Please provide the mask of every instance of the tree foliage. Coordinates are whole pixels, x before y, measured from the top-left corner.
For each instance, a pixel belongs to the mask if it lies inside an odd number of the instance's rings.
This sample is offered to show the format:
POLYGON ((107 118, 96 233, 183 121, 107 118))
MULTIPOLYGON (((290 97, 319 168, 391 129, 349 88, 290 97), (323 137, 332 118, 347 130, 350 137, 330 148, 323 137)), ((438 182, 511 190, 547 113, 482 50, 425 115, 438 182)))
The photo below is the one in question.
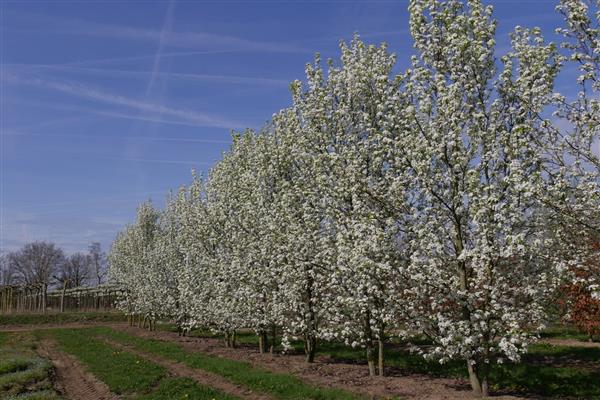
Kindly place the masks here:
POLYGON ((598 257, 598 247, 582 246, 598 237, 600 218, 600 173, 597 150, 599 128, 598 77, 599 55, 598 4, 579 0, 562 0, 557 8, 565 17, 563 46, 546 42, 540 29, 516 27, 511 35, 511 49, 499 56, 492 8, 477 0, 410 0, 410 27, 416 51, 407 70, 394 73, 396 58, 385 46, 366 45, 358 37, 340 45, 341 59, 322 65, 319 55, 306 68, 306 82, 292 82, 292 106, 276 113, 264 129, 233 134, 233 144, 204 180, 195 175, 192 183, 168 198, 166 209, 160 212, 147 203, 140 206, 136 222, 118 235, 110 254, 111 278, 128 288, 121 306, 131 314, 175 319, 183 329, 201 325, 225 334, 232 345, 236 329, 251 328, 260 336, 261 352, 266 350, 269 335, 282 334, 284 345, 295 339, 303 339, 308 362, 313 361, 318 340, 340 340, 366 349, 370 374, 384 373, 383 352, 386 339, 395 334, 409 341, 417 335, 426 336, 434 345, 414 349, 442 363, 452 359, 464 359, 474 392, 485 395, 489 392, 488 374, 491 363, 517 362, 548 320, 548 305, 565 282, 574 283, 592 295, 599 279, 589 261, 598 257), (555 82, 566 62, 578 64, 580 93, 574 98, 555 92, 555 82))

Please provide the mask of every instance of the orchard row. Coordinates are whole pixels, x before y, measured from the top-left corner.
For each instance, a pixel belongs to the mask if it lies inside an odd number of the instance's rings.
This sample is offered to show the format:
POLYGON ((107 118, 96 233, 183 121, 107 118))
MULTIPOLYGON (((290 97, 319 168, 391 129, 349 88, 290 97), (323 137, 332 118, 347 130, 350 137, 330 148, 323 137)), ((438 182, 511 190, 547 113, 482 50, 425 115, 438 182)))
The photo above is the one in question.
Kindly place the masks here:
MULTIPOLYGON (((487 395, 489 363, 516 362, 547 320, 547 311, 559 288, 597 260, 600 213, 598 139, 600 115, 598 1, 562 0, 556 9, 565 16, 562 47, 546 41, 539 29, 514 28, 510 49, 501 55, 496 43, 496 25, 490 8, 477 1, 410 0, 410 28, 416 52, 406 70, 396 73, 396 58, 384 46, 365 45, 358 37, 341 47, 341 60, 322 66, 319 57, 306 68, 307 81, 291 83, 293 105, 276 113, 262 131, 234 133, 232 146, 204 180, 195 175, 193 182, 169 197, 165 210, 155 210, 150 203, 140 205, 136 221, 119 234, 110 253, 111 279, 128 289, 120 305, 129 314, 174 320, 183 328, 204 326, 234 338, 236 330, 249 327, 259 335, 263 352, 269 336, 282 335, 284 344, 296 339, 304 340, 307 360, 312 362, 319 340, 334 340, 365 348, 371 374, 382 373, 384 342, 394 335, 406 339, 425 337, 434 345, 415 349, 438 361, 465 359, 474 392, 487 395), (554 91, 558 84, 581 89, 575 96, 554 91), (579 69, 576 77, 566 73, 573 64, 579 69)), ((587 273, 585 283, 593 292, 595 275, 587 273)))

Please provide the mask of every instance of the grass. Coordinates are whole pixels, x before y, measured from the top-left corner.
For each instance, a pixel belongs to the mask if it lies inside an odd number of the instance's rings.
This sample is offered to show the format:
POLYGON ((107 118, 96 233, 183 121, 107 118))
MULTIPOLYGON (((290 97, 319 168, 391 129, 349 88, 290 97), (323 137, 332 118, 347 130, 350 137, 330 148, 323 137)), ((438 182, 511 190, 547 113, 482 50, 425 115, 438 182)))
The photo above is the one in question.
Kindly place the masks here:
MULTIPOLYGON (((232 398, 187 379, 167 377, 165 371, 159 366, 149 363, 130 353, 119 351, 93 336, 100 335, 133 346, 139 350, 184 363, 190 367, 209 371, 258 392, 266 393, 277 399, 289 400, 308 399, 331 400, 359 399, 358 395, 342 390, 320 388, 306 384, 291 374, 277 373, 254 367, 249 363, 188 351, 178 344, 139 337, 103 327, 94 327, 75 330, 54 330, 49 332, 64 348, 85 362, 97 365, 91 371, 117 393, 129 393, 139 399, 228 399, 232 398)), ((493 365, 490 379, 493 391, 500 392, 560 398, 600 399, 600 349, 533 344, 521 364, 493 365)), ((437 377, 467 377, 463 361, 454 361, 441 365, 404 350, 392 343, 386 351, 386 365, 403 373, 419 373, 437 377)), ((339 343, 320 343, 317 354, 330 357, 332 360, 364 364, 365 357, 364 350, 351 348, 339 343)), ((0 365, 0 375, 15 374, 14 381, 44 378, 44 374, 37 375, 33 372, 21 373, 30 369, 44 370, 41 364, 35 366, 24 359, 4 357, 0 365)), ((576 330, 562 328, 548 331, 544 336, 576 339, 576 330)), ((250 332, 238 333, 238 341, 243 344, 256 345, 256 336, 250 332)), ((14 343, 13 334, 0 333, 0 346, 14 343)), ((191 332, 191 336, 218 337, 210 332, 198 330, 191 332)), ((163 325, 162 329, 171 330, 171 326, 163 325)), ((42 388, 36 392, 44 393, 42 388)))
POLYGON ((502 389, 519 393, 539 395, 563 399, 567 398, 588 399, 600 399, 600 374, 590 372, 577 368, 558 368, 550 366, 537 366, 525 363, 502 367, 494 368, 490 378, 494 389, 502 388, 502 389))
POLYGON ((258 392, 269 394, 275 399, 290 400, 310 399, 319 400, 357 400, 363 397, 344 390, 315 387, 305 383, 293 375, 273 372, 255 367, 248 363, 229 359, 216 357, 197 352, 188 352, 177 344, 134 336, 107 328, 94 328, 95 332, 125 344, 132 345, 139 350, 150 353, 169 359, 184 363, 192 368, 201 369, 216 374, 236 383, 258 392))
POLYGON ((38 357, 35 352, 35 342, 31 334, 24 333, 14 334, 2 333, 0 337, 0 398, 7 399, 26 399, 55 400, 59 399, 57 393, 53 390, 51 378, 52 372, 52 365, 48 360, 38 357))
POLYGON ((113 312, 67 312, 63 313, 35 314, 33 313, 0 315, 0 325, 25 325, 48 324, 79 323, 77 322, 119 322, 127 320, 127 316, 121 313, 113 312))
POLYGON ((135 400, 235 400, 236 398, 208 387, 199 385, 197 382, 190 378, 167 378, 162 381, 159 386, 154 389, 151 393, 140 395, 135 400))
POLYGON ((127 352, 119 351, 99 340, 93 338, 82 330, 74 329, 70 330, 58 329, 47 333, 58 342, 62 350, 73 355, 83 362, 89 371, 108 386, 111 391, 118 394, 137 393, 148 391, 166 376, 166 369, 127 352))
MULTIPOLYGON (((535 344, 530 346, 528 354, 523 357, 523 362, 518 364, 493 365, 490 378, 493 390, 498 391, 538 395, 559 398, 572 397, 570 398, 600 399, 600 349, 578 347, 556 346, 544 344, 535 344), (593 369, 580 367, 557 366, 563 360, 571 360, 573 365, 596 363, 597 368, 593 369), (549 366, 538 362, 542 357, 552 361, 549 366)), ((467 372, 463 361, 451 361, 442 365, 434 361, 427 361, 421 356, 392 345, 386 351, 386 367, 399 370, 403 373, 417 373, 435 377, 467 378, 467 372)), ((335 361, 353 363, 366 363, 365 350, 358 348, 352 348, 340 343, 321 342, 317 348, 319 356, 326 356, 335 361)), ((581 340, 586 340, 586 336, 571 327, 555 327, 546 331, 541 337, 548 337, 581 340)), ((257 345, 259 339, 251 332, 240 332, 238 338, 240 343, 257 345)), ((202 337, 220 337, 208 331, 193 330, 189 336, 202 337)), ((296 350, 302 351, 302 343, 293 343, 296 350)), ((171 326, 164 326, 163 330, 172 330, 171 326)))
POLYGON ((581 341, 588 341, 589 339, 588 335, 580 331, 574 326, 553 326, 548 328, 541 333, 541 338, 564 339, 569 339, 581 341))
POLYGON ((25 394, 15 395, 10 396, 5 400, 25 400, 23 399, 32 400, 59 400, 60 398, 54 391, 50 390, 44 391, 30 392, 25 394))
POLYGON ((62 349, 78 358, 92 374, 105 383, 113 393, 127 396, 127 398, 145 400, 234 400, 237 398, 222 393, 209 387, 201 385, 192 379, 186 378, 175 378, 168 376, 167 370, 163 367, 125 351, 121 351, 93 337, 88 329, 58 329, 39 333, 39 335, 48 335, 58 342, 62 349))
POLYGON ((0 332, 0 347, 4 346, 8 339, 11 335, 10 333, 4 332, 0 332))
MULTIPOLYGON (((600 349, 595 349, 537 344, 530 346, 530 353, 525 355, 522 363, 494 365, 490 374, 490 379, 493 390, 540 395, 549 397, 564 398, 569 397, 591 399, 600 399, 600 349), (580 363, 598 363, 595 370, 578 367, 557 366, 558 361, 567 359, 580 363), (554 361, 554 365, 541 365, 536 361, 545 358, 554 361)), ((426 374, 430 376, 467 378, 466 368, 463 361, 452 361, 442 365, 437 362, 424 360, 421 356, 399 349, 391 349, 386 352, 386 366, 399 369, 403 372, 426 374)), ((319 349, 319 354, 328 356, 337 361, 361 362, 365 358, 363 350, 349 348, 340 344, 323 343, 319 349)))
POLYGON ((7 359, 0 359, 0 375, 21 371, 29 368, 31 364, 31 360, 23 358, 11 358, 7 359))

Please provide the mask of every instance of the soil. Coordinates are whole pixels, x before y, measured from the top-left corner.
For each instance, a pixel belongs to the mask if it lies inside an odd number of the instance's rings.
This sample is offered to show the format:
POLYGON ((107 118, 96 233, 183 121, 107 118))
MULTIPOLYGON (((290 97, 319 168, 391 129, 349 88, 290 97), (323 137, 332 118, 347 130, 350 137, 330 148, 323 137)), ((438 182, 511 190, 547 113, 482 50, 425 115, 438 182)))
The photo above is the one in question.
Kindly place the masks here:
MULTIPOLYGON (((365 365, 345 363, 322 356, 317 358, 313 364, 306 364, 302 355, 259 354, 254 346, 241 346, 234 349, 226 348, 221 340, 213 338, 199 338, 179 337, 176 333, 159 331, 151 332, 123 323, 100 323, 93 321, 62 324, 22 325, 0 326, 0 331, 13 332, 28 331, 36 329, 77 328, 92 326, 108 326, 131 334, 179 343, 188 350, 204 352, 215 356, 250 362, 253 366, 260 367, 276 372, 290 373, 309 383, 324 387, 340 388, 364 394, 374 399, 388 398, 396 396, 409 399, 443 400, 474 399, 467 381, 462 379, 438 378, 420 374, 406 374, 406 371, 389 369, 386 377, 370 377, 365 365)), ((104 384, 85 371, 76 359, 57 350, 49 340, 42 342, 38 351, 44 357, 51 359, 56 368, 57 388, 68 399, 118 399, 104 384)), ((255 393, 248 389, 230 382, 223 378, 208 372, 188 367, 183 364, 134 350, 126 346, 127 350, 167 368, 172 375, 190 377, 203 384, 244 399, 257 400, 268 400, 268 396, 255 393)), ((567 366, 598 370, 597 363, 583 363, 579 360, 575 366, 569 358, 541 357, 529 361, 540 365, 567 366)), ((546 339, 540 342, 554 345, 596 348, 600 348, 600 343, 585 342, 572 339, 546 339)), ((506 396, 494 396, 495 399, 522 399, 522 397, 506 396)), ((113 346, 125 346, 110 342, 113 346)))
POLYGON ((191 368, 184 364, 170 360, 151 354, 139 351, 131 347, 111 340, 103 339, 111 346, 137 355, 149 361, 167 368, 171 375, 182 377, 188 377, 193 379, 203 385, 213 388, 242 399, 253 400, 270 400, 271 398, 263 394, 259 394, 255 393, 251 390, 239 385, 237 385, 217 375, 201 370, 191 368))
MULTIPOLYGON (((314 363, 310 364, 306 363, 303 356, 297 355, 259 354, 254 347, 244 346, 233 349, 224 347, 221 340, 210 338, 199 338, 179 337, 176 333, 157 331, 150 332, 139 328, 120 325, 119 329, 131 334, 179 343, 188 350, 198 351, 220 357, 249 362, 254 366, 263 368, 276 372, 290 373, 309 383, 323 387, 328 387, 344 389, 363 394, 375 399, 395 397, 424 400, 445 400, 474 399, 467 381, 461 379, 439 378, 416 374, 402 375, 400 371, 390 371, 392 376, 380 377, 370 377, 364 365, 351 364, 335 362, 326 357, 317 357, 314 363)), ((521 399, 513 396, 494 396, 495 399, 521 399)))
POLYGON ((118 400, 119 397, 111 393, 108 387, 94 376, 86 371, 76 358, 69 355, 58 350, 52 342, 48 340, 44 340, 40 342, 37 350, 39 355, 45 358, 50 359, 54 366, 56 379, 55 384, 56 390, 68 400, 118 400))

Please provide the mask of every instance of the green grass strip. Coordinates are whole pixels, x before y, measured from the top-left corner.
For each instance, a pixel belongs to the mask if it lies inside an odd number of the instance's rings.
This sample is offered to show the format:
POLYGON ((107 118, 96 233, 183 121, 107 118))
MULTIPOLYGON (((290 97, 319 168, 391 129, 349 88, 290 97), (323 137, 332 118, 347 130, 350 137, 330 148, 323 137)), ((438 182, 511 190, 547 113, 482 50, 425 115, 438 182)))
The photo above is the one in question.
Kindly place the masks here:
POLYGON ((206 386, 201 385, 191 378, 168 378, 161 381, 160 385, 150 393, 138 396, 135 400, 236 400, 238 397, 231 396, 206 386))
POLYGON ((189 352, 182 348, 179 344, 138 337, 108 328, 92 328, 98 333, 125 344, 133 345, 136 349, 183 363, 195 369, 201 369, 219 375, 235 383, 240 384, 257 392, 266 393, 277 399, 288 400, 356 400, 364 398, 344 390, 324 388, 319 388, 305 383, 293 375, 273 372, 264 369, 253 367, 250 363, 212 356, 197 352, 189 352))
POLYGON ((589 338, 589 336, 583 332, 582 332, 573 326, 554 326, 548 328, 542 332, 540 336, 543 338, 568 339, 583 341, 587 341, 589 338))
POLYGON ((0 375, 0 393, 19 393, 25 391, 31 387, 38 386, 41 388, 47 388, 51 387, 48 378, 51 368, 50 361, 39 358, 31 358, 28 362, 25 368, 18 369, 11 372, 0 375))
POLYGON ((10 396, 5 400, 61 400, 61 397, 57 395, 54 391, 48 390, 42 390, 44 391, 30 392, 23 394, 10 396))
POLYGON ((167 369, 128 352, 116 349, 101 340, 94 338, 94 329, 76 329, 74 330, 53 330, 50 334, 61 346, 63 350, 75 356, 83 362, 91 373, 107 384, 111 391, 118 394, 127 394, 138 400, 236 400, 237 398, 200 384, 190 378, 177 378, 167 377, 167 369))
POLYGON ((0 399, 36 399, 55 400, 60 398, 54 391, 50 377, 53 365, 48 360, 38 357, 35 351, 35 341, 30 333, 6 333, 1 335, 0 350, 0 399))
POLYGON ((92 338, 86 330, 54 330, 48 333, 60 344, 62 350, 73 355, 83 362, 89 371, 107 385, 111 391, 118 394, 131 393, 140 393, 148 391, 166 375, 166 369, 158 365, 149 362, 131 353, 116 350, 102 341, 92 338))
MULTIPOLYGON (((512 364, 493 365, 490 377, 493 390, 507 390, 558 398, 570 397, 592 399, 600 399, 600 370, 591 368, 579 367, 577 363, 586 364, 600 363, 600 349, 593 348, 558 346, 543 344, 532 344, 529 349, 529 354, 524 355, 522 363, 512 364), (541 365, 536 360, 547 357, 559 360, 563 359, 572 360, 573 367, 551 365, 541 365)), ((398 349, 387 349, 386 354, 386 366, 396 368, 412 373, 418 373, 436 377, 444 377, 467 378, 465 363, 459 360, 453 360, 444 364, 424 359, 422 356, 398 349)), ((348 347, 341 343, 332 343, 322 342, 318 348, 318 354, 327 356, 335 360, 353 363, 362 361, 366 358, 364 349, 348 347)), ((248 334, 238 336, 245 338, 245 342, 252 343, 256 342, 256 335, 248 334)), ((198 336, 211 336, 206 332, 199 331, 192 333, 198 336)), ((163 345, 155 345, 152 347, 160 347, 163 345)))
POLYGON ((30 367, 32 363, 32 359, 21 357, 14 357, 16 358, 0 359, 0 377, 5 374, 24 370, 30 367))
POLYGON ((95 322, 121 322, 127 320, 127 316, 119 312, 67 312, 63 313, 33 314, 18 314, 0 315, 0 325, 19 325, 52 324, 95 322))
MULTIPOLYGON (((563 398, 568 397, 591 399, 600 399, 600 370, 581 367, 576 367, 577 363, 585 364, 600 363, 600 349, 577 347, 556 346, 544 344, 534 344, 529 347, 529 353, 524 356, 522 362, 518 364, 493 364, 489 375, 493 391, 506 390, 528 394, 533 393, 547 397, 563 398), (572 360, 574 367, 551 365, 541 365, 536 360, 547 357, 572 360)), ((427 360, 417 354, 413 354, 405 350, 394 349, 386 351, 386 365, 412 373, 418 373, 438 377, 467 378, 467 373, 464 361, 452 360, 444 364, 427 360)), ((318 353, 339 361, 354 362, 364 360, 364 349, 353 349, 340 343, 322 343, 318 349, 318 353)))

